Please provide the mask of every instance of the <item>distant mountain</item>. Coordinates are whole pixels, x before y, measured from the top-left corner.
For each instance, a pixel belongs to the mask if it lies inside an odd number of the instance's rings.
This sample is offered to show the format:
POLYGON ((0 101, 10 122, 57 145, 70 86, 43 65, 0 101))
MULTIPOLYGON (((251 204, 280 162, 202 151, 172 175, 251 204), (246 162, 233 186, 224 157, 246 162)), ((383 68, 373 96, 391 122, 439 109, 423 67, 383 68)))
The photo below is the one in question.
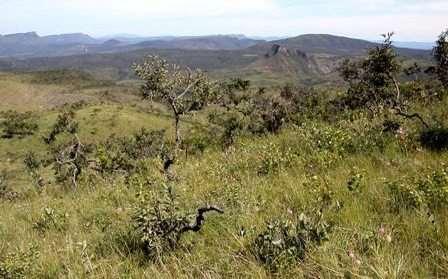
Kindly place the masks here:
POLYGON ((308 34, 295 37, 273 41, 258 45, 253 48, 269 50, 273 44, 281 46, 291 50, 297 49, 303 52, 312 54, 322 53, 336 55, 360 55, 365 54, 366 50, 376 46, 378 44, 362 40, 345 37, 323 34, 308 34))
POLYGON ((249 39, 242 35, 224 35, 202 36, 176 37, 154 37, 144 38, 127 36, 95 39, 85 34, 80 33, 45 36, 41 37, 33 31, 29 33, 15 34, 0 36, 0 57, 19 57, 23 58, 32 57, 43 57, 66 56, 82 54, 125 52, 146 48, 175 49, 229 50, 242 49, 255 45, 264 41, 249 39))
POLYGON ((402 48, 417 49, 428 50, 432 50, 435 45, 435 43, 431 42, 393 42, 394 46, 402 48))
POLYGON ((100 43, 99 40, 93 38, 88 35, 80 33, 72 33, 74 34, 69 34, 53 35, 41 37, 42 42, 43 42, 49 45, 64 45, 83 44, 96 44, 100 43))
POLYGON ((171 40, 157 40, 141 42, 135 46, 142 48, 174 49, 188 49, 195 50, 193 49, 214 50, 230 50, 243 49, 260 43, 265 41, 249 39, 243 36, 239 35, 214 35, 216 36, 192 37, 188 37, 178 38, 171 40))
MULTIPOLYGON (((273 43, 291 50, 299 50, 308 54, 322 54, 344 56, 344 55, 355 56, 365 55, 369 49, 373 48, 379 45, 379 43, 345 37, 325 34, 308 34, 290 38, 268 42, 266 43, 257 45, 253 48, 261 48, 265 50, 269 50, 273 43)), ((424 51, 418 49, 414 49, 398 46, 401 44, 395 44, 397 52, 401 55, 406 56, 423 58, 431 53, 424 51)))
MULTIPOLYGON (((112 39, 101 44, 85 45, 83 50, 72 46, 71 51, 83 54, 63 57, 56 57, 21 59, 14 58, 0 59, 0 70, 41 70, 70 68, 103 74, 107 73, 109 78, 118 79, 134 78, 129 67, 135 62, 141 61, 145 55, 152 54, 161 56, 172 62, 194 68, 200 68, 214 75, 225 76, 234 76, 239 75, 260 80, 260 76, 279 81, 287 80, 301 83, 312 84, 340 80, 336 70, 343 59, 350 58, 357 59, 366 55, 368 50, 379 45, 373 42, 330 35, 312 34, 268 42, 229 36, 208 36, 204 37, 176 38, 168 41, 160 40, 148 41, 129 45, 118 40, 112 39)), ((428 64, 430 60, 430 51, 401 48, 395 48, 403 60, 418 61, 428 64)))
POLYGON ((44 36, 40 36, 34 32, 27 33, 22 33, 0 36, 0 57, 21 57, 44 56, 67 55, 81 53, 85 50, 84 45, 93 44, 99 44, 99 41, 85 34, 78 33, 74 34, 67 34, 44 36))

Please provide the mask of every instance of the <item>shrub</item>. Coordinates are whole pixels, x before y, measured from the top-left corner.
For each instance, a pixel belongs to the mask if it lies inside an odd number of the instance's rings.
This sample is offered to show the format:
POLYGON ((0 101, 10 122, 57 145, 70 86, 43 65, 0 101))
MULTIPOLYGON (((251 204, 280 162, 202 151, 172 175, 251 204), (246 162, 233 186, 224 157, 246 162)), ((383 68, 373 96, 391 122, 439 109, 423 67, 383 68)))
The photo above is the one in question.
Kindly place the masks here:
POLYGON ((7 177, 6 173, 2 171, 0 171, 0 200, 7 200, 11 201, 17 198, 18 194, 18 193, 11 191, 8 186, 7 177))
POLYGON ((250 116, 250 120, 249 129, 252 133, 256 134, 273 133, 277 133, 282 127, 286 120, 288 114, 287 105, 281 98, 270 97, 263 95, 254 100, 254 107, 250 116))
POLYGON ((27 152, 24 159, 24 163, 27 170, 31 172, 35 172, 41 165, 41 161, 39 160, 34 152, 30 151, 31 152, 27 152))
POLYGON ((347 182, 347 187, 350 192, 359 192, 361 189, 363 177, 363 174, 356 172, 352 172, 350 177, 347 182))
POLYGON ((223 147, 226 148, 234 144, 235 138, 239 133, 245 129, 246 125, 244 116, 241 112, 232 110, 224 112, 214 112, 209 114, 209 121, 214 124, 220 126, 223 130, 222 135, 220 140, 223 147))
POLYGON ((33 224, 33 228, 40 232, 41 233, 43 233, 51 229, 53 229, 61 232, 66 230, 67 224, 67 214, 64 213, 60 213, 60 212, 52 208, 44 208, 40 216, 33 224))
POLYGON ((445 207, 448 205, 448 169, 441 169, 439 170, 433 171, 424 178, 417 181, 417 188, 422 194, 429 209, 436 210, 443 207, 445 207))
POLYGON ((186 138, 183 143, 184 147, 185 151, 186 149, 187 154, 194 154, 196 155, 203 154, 207 147, 211 145, 213 140, 209 135, 205 134, 195 134, 186 138))
POLYGON ((293 159, 294 155, 290 147, 284 148, 274 143, 271 142, 267 145, 263 146, 259 154, 258 155, 261 160, 261 162, 258 168, 258 175, 267 175, 272 173, 276 173, 284 168, 289 167, 293 159))
POLYGON ((447 30, 443 32, 442 32, 438 39, 436 43, 436 47, 433 50, 433 55, 437 63, 437 67, 436 67, 435 71, 438 77, 441 82, 445 87, 446 88, 448 88, 448 30, 447 30))
POLYGON ((141 247, 150 260, 154 260, 160 258, 165 253, 175 249, 178 245, 183 234, 190 231, 195 232, 200 231, 205 220, 205 213, 213 211, 223 213, 219 208, 212 206, 208 206, 198 209, 193 221, 179 208, 175 193, 171 187, 164 187, 163 191, 155 192, 141 192, 139 196, 139 202, 136 207, 134 215, 132 219, 134 225, 135 233, 139 239, 141 247))
POLYGON ((352 62, 348 60, 344 61, 340 68, 341 77, 350 85, 346 95, 341 100, 344 105, 350 109, 366 108, 375 113, 379 111, 384 107, 390 107, 394 106, 396 99, 399 98, 399 92, 395 92, 397 84, 396 77, 400 70, 400 66, 397 55, 392 45, 392 40, 393 33, 383 35, 385 40, 381 45, 370 50, 367 58, 359 62, 352 62))
POLYGON ((275 272, 283 267, 305 259, 307 253, 314 246, 318 246, 328 239, 328 234, 331 230, 331 226, 319 217, 310 218, 303 214, 301 214, 296 222, 292 223, 278 220, 268 224, 267 229, 258 236, 251 244, 249 249, 254 256, 271 272, 275 272))
POLYGON ((37 247, 33 246, 25 251, 19 250, 18 251, 0 255, 0 277, 5 279, 28 278, 31 274, 32 269, 36 264, 39 254, 37 247))
POLYGON ((427 208, 434 211, 444 208, 448 205, 448 171, 445 169, 439 169, 431 172, 424 177, 413 177, 407 178, 397 181, 387 183, 391 197, 391 208, 396 211, 403 209, 416 209, 427 208))
POLYGON ((38 128, 38 126, 32 118, 31 113, 19 113, 14 111, 10 111, 5 113, 4 119, 1 125, 3 128, 3 137, 6 138, 15 138, 13 137, 23 138, 30 135, 33 135, 38 128))
POLYGON ((135 169, 137 160, 152 158, 161 156, 165 149, 164 135, 165 131, 164 130, 156 131, 150 131, 143 129, 129 137, 118 138, 116 137, 112 137, 97 146, 96 153, 98 168, 102 173, 109 173, 122 171, 129 172, 135 169))
POLYGON ((48 145, 56 140, 56 136, 62 133, 66 132, 71 134, 75 134, 77 132, 78 128, 78 124, 79 123, 74 120, 75 116, 75 112, 72 110, 67 110, 58 115, 58 116, 56 121, 47 137, 44 138, 44 140, 48 145))
POLYGON ((398 181, 394 181, 396 182, 392 182, 386 183, 391 197, 390 203, 390 207, 394 210, 393 211, 397 212, 401 210, 418 209, 422 207, 424 203, 424 199, 421 192, 420 192, 409 184, 398 181))
POLYGON ((60 183, 64 182, 71 181, 73 187, 77 189, 77 183, 78 179, 82 173, 89 165, 89 160, 87 156, 93 150, 92 146, 82 144, 76 135, 74 138, 67 142, 58 145, 52 148, 51 152, 53 157, 53 167, 56 177, 56 181, 60 183))

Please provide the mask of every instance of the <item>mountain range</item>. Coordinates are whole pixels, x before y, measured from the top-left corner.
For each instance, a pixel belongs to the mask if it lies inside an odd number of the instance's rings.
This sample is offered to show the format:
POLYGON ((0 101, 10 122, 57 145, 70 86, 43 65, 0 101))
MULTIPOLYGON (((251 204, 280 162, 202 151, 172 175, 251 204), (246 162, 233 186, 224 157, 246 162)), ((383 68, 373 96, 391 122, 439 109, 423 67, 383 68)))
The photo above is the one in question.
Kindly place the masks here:
MULTIPOLYGON (((133 63, 141 61, 144 56, 150 54, 160 55, 171 62, 191 67, 204 69, 212 75, 223 77, 238 75, 251 79, 266 81, 286 81, 305 83, 319 83, 337 80, 336 69, 344 58, 358 58, 366 55, 369 49, 376 47, 379 43, 345 37, 323 34, 308 34, 290 38, 271 41, 250 39, 242 35, 219 35, 196 37, 157 37, 137 39, 131 36, 111 37, 96 39, 84 34, 72 34, 40 37, 33 32, 13 35, 0 36, 0 70, 6 71, 41 70, 68 68, 87 71, 102 79, 128 79, 133 77, 130 67, 133 63)), ((429 64, 431 51, 396 47, 397 51, 404 60, 411 62, 419 61, 424 64, 429 64)))
POLYGON ((0 35, 0 57, 14 57, 21 58, 63 56, 91 53, 100 53, 121 52, 135 50, 144 48, 185 49, 229 50, 247 48, 263 41, 261 40, 249 39, 242 35, 220 35, 200 36, 178 37, 139 37, 125 36, 94 38, 88 35, 80 33, 45 36, 40 36, 34 32, 22 33, 6 35, 0 35))

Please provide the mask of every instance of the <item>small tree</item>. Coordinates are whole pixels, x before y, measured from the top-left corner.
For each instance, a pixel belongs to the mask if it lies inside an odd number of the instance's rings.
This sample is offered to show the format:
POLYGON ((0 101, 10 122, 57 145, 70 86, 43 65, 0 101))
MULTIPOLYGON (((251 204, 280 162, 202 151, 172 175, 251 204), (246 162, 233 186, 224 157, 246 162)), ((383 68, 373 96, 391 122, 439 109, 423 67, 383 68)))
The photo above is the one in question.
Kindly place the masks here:
POLYGON ((172 113, 174 118, 175 138, 175 143, 174 154, 172 154, 172 158, 168 158, 164 168, 167 170, 171 164, 175 162, 182 142, 180 130, 180 121, 182 116, 191 112, 202 109, 211 99, 212 95, 212 88, 211 83, 206 75, 200 70, 192 70, 188 68, 183 68, 174 64, 170 64, 165 60, 157 56, 148 56, 142 64, 134 64, 133 68, 137 76, 145 82, 142 88, 142 92, 143 98, 161 102, 168 106, 172 113))
POLYGON ((349 87, 345 101, 345 103, 350 109, 363 108, 367 108, 374 113, 384 108, 388 108, 394 110, 397 115, 411 119, 415 118, 419 120, 426 129, 430 127, 418 113, 410 113, 406 112, 406 106, 401 97, 400 86, 397 77, 401 70, 401 66, 398 60, 398 56, 392 46, 392 39, 393 33, 383 34, 384 40, 382 44, 369 51, 368 57, 359 63, 345 60, 340 69, 340 72, 345 81, 349 83, 349 87))
POLYGON ((437 62, 437 65, 435 71, 439 79, 442 83, 445 88, 448 88, 448 28, 446 31, 442 32, 442 33, 436 43, 436 45, 433 50, 433 55, 437 62))
POLYGON ((396 76, 397 76, 400 70, 400 65, 398 61, 398 56, 392 46, 392 39, 393 33, 383 34, 384 40, 382 44, 369 51, 368 57, 360 62, 352 62, 346 59, 340 68, 340 72, 345 81, 349 83, 348 95, 346 100, 347 104, 350 108, 358 108, 365 107, 375 112, 385 106, 392 107, 400 102, 400 91, 396 76))
POLYGON ((54 142, 59 134, 66 132, 70 134, 76 134, 78 130, 78 122, 75 121, 75 112, 72 110, 67 110, 58 115, 57 119, 50 132, 48 136, 44 137, 44 142, 48 144, 50 144, 54 142))

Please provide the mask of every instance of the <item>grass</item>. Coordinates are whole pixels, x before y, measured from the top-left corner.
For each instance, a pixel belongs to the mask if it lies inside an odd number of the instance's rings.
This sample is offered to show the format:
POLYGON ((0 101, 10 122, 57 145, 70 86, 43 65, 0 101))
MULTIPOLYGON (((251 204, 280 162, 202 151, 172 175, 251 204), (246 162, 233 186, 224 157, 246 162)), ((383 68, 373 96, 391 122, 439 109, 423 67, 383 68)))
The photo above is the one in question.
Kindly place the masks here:
MULTIPOLYGON (((16 201, 0 201, 0 252, 26 251, 35 245, 40 256, 32 260, 20 259, 16 262, 32 261, 32 268, 25 273, 28 278, 314 278, 443 278, 448 276, 448 221, 445 207, 429 216, 426 208, 394 212, 390 205, 391 198, 386 182, 408 177, 423 177, 433 170, 443 168, 448 158, 447 152, 433 152, 419 148, 403 149, 398 139, 390 136, 384 149, 375 148, 350 153, 316 148, 309 135, 312 124, 322 131, 332 129, 347 133, 351 128, 361 130, 366 119, 338 125, 311 121, 301 128, 288 126, 278 134, 261 137, 240 137, 235 145, 226 151, 213 147, 206 149, 205 154, 182 158, 175 168, 177 180, 175 188, 182 208, 193 213, 197 207, 208 203, 218 205, 226 211, 224 215, 209 215, 202 231, 197 234, 189 234, 184 237, 180 248, 167 254, 158 262, 149 262, 140 252, 133 250, 127 234, 132 228, 131 219, 140 185, 133 183, 127 184, 120 175, 103 178, 93 172, 83 179, 79 189, 71 190, 69 186, 53 182, 40 191, 34 186, 22 163, 25 153, 31 149, 43 154, 48 150, 40 138, 48 132, 58 113, 57 109, 40 109, 33 104, 40 101, 38 96, 22 109, 35 109, 40 129, 36 135, 22 139, 0 139, 0 160, 0 170, 7 171, 9 188, 22 194, 16 201), (331 196, 331 204, 323 215, 334 224, 329 240, 319 247, 310 250, 305 260, 279 270, 277 274, 272 274, 248 252, 248 247, 256 236, 265 229, 268 220, 294 220, 301 212, 316 210, 321 204, 323 195, 331 196), (53 209, 53 220, 43 232, 35 228, 38 222, 47 222, 42 217, 46 209, 53 209), (359 190, 354 192, 348 190, 347 183, 356 173, 361 176, 359 190), (275 164, 266 164, 265 160, 273 160, 275 164), (258 172, 265 165, 267 172, 258 172)), ((142 128, 167 130, 168 135, 172 135, 170 115, 160 107, 152 107, 131 102, 114 102, 109 100, 103 104, 93 102, 77 111, 76 118, 80 125, 80 138, 86 142, 99 142, 113 135, 125 136, 142 128)), ((11 84, 16 92, 27 91, 29 84, 15 77, 2 75, 0 82, 11 84)), ((194 125, 204 125, 204 116, 198 115, 184 120, 183 133, 187 134, 194 125)), ((434 115, 444 115, 448 104, 446 100, 430 108, 434 115)), ((155 182, 160 172, 142 174, 155 182)), ((407 122, 406 127, 413 131, 417 124, 407 122)), ((46 178, 51 181, 51 170, 46 170, 46 178)), ((1 109, 11 108, 3 101, 1 109)), ((60 85, 44 85, 56 88, 60 85)))

